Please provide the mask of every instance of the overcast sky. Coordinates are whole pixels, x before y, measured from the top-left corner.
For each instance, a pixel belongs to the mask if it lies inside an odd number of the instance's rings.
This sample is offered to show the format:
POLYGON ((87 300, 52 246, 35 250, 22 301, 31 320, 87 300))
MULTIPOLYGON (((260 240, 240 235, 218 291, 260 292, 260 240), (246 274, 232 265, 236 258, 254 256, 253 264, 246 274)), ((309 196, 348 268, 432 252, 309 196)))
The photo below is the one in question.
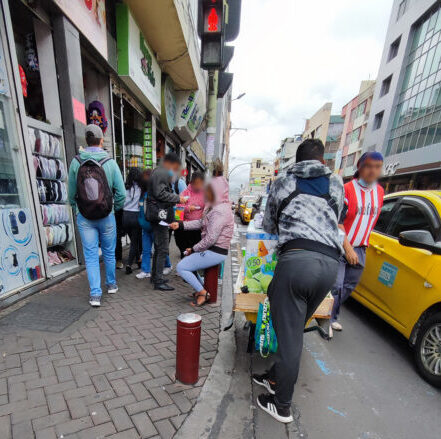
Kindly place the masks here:
MULTIPOLYGON (((247 132, 233 130, 231 139, 230 170, 236 164, 249 161, 255 156, 273 161, 281 140, 303 131, 305 119, 311 116, 326 102, 333 102, 333 114, 339 114, 342 107, 357 94, 361 80, 376 78, 393 0, 243 0, 240 37, 234 42, 235 54, 229 70, 234 73, 233 98, 245 91, 247 96, 234 102, 231 115, 233 127, 248 128, 247 132)), ((248 181, 249 167, 243 166, 233 173, 230 180, 233 187, 248 181)))

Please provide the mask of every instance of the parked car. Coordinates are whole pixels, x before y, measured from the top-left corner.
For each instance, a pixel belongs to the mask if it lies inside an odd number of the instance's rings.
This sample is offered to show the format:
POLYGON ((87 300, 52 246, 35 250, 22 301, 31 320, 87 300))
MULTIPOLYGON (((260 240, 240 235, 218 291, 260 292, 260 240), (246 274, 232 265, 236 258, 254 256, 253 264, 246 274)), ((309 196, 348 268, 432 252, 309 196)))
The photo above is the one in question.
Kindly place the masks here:
POLYGON ((253 205, 256 204, 252 201, 242 201, 240 205, 239 206, 238 214, 243 224, 247 224, 251 221, 252 217, 253 209, 253 205))
POLYGON ((422 377, 435 386, 441 388, 441 191, 406 191, 386 196, 381 214, 370 239, 370 244, 367 251, 366 266, 359 284, 353 294, 354 298, 394 327, 406 337, 414 351, 416 365, 422 377))

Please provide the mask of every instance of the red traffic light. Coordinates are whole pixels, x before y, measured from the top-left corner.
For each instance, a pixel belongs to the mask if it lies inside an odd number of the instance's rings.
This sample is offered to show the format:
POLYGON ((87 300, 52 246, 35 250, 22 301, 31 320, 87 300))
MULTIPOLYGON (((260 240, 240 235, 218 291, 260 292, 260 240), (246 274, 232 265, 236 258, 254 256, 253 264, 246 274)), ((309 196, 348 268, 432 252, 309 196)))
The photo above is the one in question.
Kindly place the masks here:
POLYGON ((219 32, 219 17, 217 12, 215 8, 213 7, 212 7, 208 15, 207 22, 208 26, 207 27, 208 32, 219 32))

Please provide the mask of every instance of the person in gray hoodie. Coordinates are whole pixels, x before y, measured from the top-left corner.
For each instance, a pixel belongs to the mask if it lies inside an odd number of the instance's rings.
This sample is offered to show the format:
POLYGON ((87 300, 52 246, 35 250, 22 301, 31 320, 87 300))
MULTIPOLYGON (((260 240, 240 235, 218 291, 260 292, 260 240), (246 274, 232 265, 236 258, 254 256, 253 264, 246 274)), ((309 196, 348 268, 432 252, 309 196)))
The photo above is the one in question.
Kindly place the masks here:
POLYGON ((262 375, 253 375, 253 381, 267 389, 270 394, 262 394, 257 399, 258 406, 279 421, 285 423, 292 422, 291 401, 298 375, 303 344, 303 333, 305 324, 331 289, 336 279, 342 247, 338 224, 344 201, 344 191, 342 179, 324 165, 324 145, 319 139, 307 139, 299 146, 296 156, 296 163, 288 170, 287 175, 276 180, 272 186, 265 211, 263 226, 266 232, 279 235, 278 253, 279 257, 273 279, 268 288, 268 294, 273 325, 277 336, 278 346, 277 359, 270 371, 262 375))

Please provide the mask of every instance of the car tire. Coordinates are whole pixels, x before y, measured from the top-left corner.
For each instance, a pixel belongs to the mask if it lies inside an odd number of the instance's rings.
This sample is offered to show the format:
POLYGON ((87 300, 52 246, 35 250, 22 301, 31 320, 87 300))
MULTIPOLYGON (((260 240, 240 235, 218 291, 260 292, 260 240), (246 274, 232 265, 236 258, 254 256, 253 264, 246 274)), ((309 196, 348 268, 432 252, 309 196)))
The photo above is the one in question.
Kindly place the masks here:
POLYGON ((414 348, 415 359, 419 373, 425 380, 434 386, 441 388, 441 312, 434 313, 423 322, 418 334, 414 348))

